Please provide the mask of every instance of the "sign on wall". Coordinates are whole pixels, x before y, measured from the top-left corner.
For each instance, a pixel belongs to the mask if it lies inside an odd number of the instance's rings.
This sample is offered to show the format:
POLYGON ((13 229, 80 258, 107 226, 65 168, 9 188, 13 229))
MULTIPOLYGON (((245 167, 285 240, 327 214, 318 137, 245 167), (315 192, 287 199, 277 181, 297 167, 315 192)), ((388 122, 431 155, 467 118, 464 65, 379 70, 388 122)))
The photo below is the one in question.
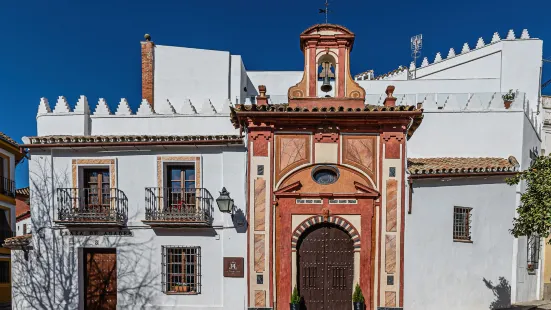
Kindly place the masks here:
POLYGON ((224 257, 223 261, 224 267, 224 277, 230 277, 243 278, 244 276, 244 258, 242 257, 224 257))
POLYGON ((62 230, 61 233, 62 236, 90 236, 121 237, 132 237, 134 233, 130 230, 125 229, 127 230, 101 230, 103 231, 97 230, 62 230))

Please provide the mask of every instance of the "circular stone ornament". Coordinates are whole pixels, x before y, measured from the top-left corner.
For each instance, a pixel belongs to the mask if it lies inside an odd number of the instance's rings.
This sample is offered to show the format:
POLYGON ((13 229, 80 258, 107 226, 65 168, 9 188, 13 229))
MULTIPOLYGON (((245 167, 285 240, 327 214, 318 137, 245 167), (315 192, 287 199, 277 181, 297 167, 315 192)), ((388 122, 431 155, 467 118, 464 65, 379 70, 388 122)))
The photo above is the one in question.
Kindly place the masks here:
POLYGON ((323 166, 318 166, 313 169, 312 172, 312 177, 315 182, 321 185, 327 185, 335 183, 338 179, 340 175, 339 171, 336 167, 332 166, 322 165, 323 166))

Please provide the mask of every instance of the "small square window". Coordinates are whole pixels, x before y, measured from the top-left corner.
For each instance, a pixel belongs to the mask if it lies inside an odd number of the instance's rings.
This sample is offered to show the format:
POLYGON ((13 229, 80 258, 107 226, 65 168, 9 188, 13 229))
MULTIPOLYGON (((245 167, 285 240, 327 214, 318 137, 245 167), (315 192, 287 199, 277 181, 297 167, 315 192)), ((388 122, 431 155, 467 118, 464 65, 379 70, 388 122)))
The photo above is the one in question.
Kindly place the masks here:
POLYGON ((264 175, 264 165, 258 165, 257 168, 257 175, 264 175))
POLYGON ((392 275, 387 275, 387 285, 394 285, 394 276, 392 275))
POLYGON ((199 294, 201 289, 201 260, 200 247, 163 246, 162 249, 163 258, 162 263, 162 278, 163 292, 169 294, 199 294))
POLYGON ((263 284, 263 275, 257 275, 257 284, 263 284))
POLYGON ((471 241, 471 214, 472 209, 464 207, 458 207, 454 207, 453 224, 453 239, 459 241, 471 241))
POLYGON ((390 167, 389 170, 389 177, 395 177, 396 175, 396 167, 390 167))

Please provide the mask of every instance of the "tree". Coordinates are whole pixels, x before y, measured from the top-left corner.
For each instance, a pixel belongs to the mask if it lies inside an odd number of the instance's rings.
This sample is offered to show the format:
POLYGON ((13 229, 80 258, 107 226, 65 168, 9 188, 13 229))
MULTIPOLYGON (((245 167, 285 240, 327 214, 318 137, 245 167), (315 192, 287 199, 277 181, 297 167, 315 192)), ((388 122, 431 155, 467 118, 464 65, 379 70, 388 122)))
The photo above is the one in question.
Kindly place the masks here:
POLYGON ((507 184, 512 185, 516 185, 524 181, 526 188, 525 192, 521 194, 521 203, 517 210, 518 216, 513 219, 513 227, 510 232, 516 237, 534 235, 546 238, 549 234, 551 229, 551 156, 538 156, 533 161, 529 168, 506 180, 507 184))

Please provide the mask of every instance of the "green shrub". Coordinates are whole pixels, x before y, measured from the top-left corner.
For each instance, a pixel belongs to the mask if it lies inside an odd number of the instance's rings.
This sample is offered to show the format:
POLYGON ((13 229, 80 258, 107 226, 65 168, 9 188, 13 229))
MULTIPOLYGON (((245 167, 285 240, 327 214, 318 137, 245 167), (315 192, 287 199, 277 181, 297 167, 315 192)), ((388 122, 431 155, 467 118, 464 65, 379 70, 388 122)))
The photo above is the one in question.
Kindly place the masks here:
POLYGON ((293 290, 290 302, 292 304, 299 304, 300 302, 300 295, 299 295, 297 287, 295 286, 293 290))
POLYGON ((363 294, 359 285, 360 284, 356 284, 353 294, 352 299, 353 302, 365 302, 365 300, 363 294))

